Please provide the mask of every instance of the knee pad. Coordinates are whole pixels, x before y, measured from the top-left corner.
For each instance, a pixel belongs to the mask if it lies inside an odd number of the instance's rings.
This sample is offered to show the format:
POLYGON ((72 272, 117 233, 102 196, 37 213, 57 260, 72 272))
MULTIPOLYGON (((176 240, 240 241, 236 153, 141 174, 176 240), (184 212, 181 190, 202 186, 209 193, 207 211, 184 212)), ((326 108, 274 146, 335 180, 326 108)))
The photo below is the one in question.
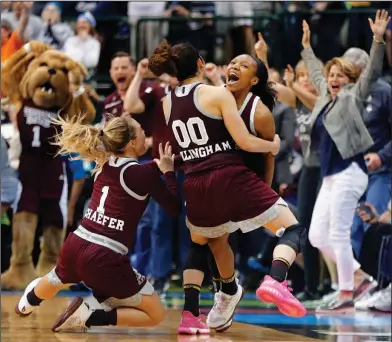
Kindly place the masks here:
POLYGON ((299 223, 286 228, 282 236, 279 238, 278 245, 284 245, 288 246, 294 250, 297 255, 303 250, 306 243, 307 237, 307 229, 300 224, 299 223))
POLYGON ((193 269, 198 270, 204 273, 208 270, 208 257, 209 249, 208 244, 202 245, 192 242, 189 250, 186 257, 184 270, 188 270, 193 269))

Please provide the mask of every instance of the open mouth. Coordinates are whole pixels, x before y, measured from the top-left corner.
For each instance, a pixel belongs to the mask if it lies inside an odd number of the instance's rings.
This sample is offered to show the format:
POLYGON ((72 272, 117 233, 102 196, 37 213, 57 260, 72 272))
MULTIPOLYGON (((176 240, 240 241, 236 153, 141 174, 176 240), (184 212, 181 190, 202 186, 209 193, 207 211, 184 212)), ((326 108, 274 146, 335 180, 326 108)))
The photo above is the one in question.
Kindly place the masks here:
POLYGON ((239 82, 239 76, 233 73, 230 73, 228 77, 228 81, 227 83, 229 84, 233 84, 237 82, 238 80, 239 82))
POLYGON ((340 89, 340 84, 331 84, 331 86, 332 90, 337 91, 340 89))
POLYGON ((55 89, 53 87, 50 82, 48 82, 44 83, 41 87, 41 91, 44 92, 48 93, 49 94, 53 93, 55 89))
POLYGON ((117 79, 117 83, 125 83, 126 81, 126 77, 124 76, 125 77, 120 77, 117 79))

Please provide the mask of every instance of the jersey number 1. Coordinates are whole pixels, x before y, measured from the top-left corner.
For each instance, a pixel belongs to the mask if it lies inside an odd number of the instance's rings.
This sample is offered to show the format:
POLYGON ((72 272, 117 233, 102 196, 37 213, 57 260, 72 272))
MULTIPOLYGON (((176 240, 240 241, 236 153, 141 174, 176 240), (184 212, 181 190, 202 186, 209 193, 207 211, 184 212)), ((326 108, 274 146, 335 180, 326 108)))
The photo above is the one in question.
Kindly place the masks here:
POLYGON ((189 118, 186 124, 180 120, 175 120, 172 124, 172 128, 173 132, 178 144, 184 149, 188 148, 191 142, 197 145, 204 145, 208 142, 209 138, 203 120, 198 117, 189 118), (198 134, 196 134, 196 129, 197 127, 198 134), (180 137, 179 130, 181 134, 180 137))
POLYGON ((40 135, 40 126, 35 126, 32 128, 33 132, 33 136, 32 147, 39 147, 41 146, 40 135))
POLYGON ((102 194, 99 205, 96 210, 98 213, 103 214, 104 214, 105 211, 104 206, 106 200, 108 195, 109 189, 109 187, 108 186, 104 186, 101 191, 102 193, 102 194))

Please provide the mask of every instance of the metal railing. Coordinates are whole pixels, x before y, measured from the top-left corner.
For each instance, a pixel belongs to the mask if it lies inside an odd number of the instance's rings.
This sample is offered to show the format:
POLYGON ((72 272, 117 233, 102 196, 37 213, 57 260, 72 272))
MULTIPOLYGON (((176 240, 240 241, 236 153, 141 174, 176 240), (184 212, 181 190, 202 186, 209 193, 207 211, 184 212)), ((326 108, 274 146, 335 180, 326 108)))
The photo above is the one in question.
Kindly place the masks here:
MULTIPOLYGON (((312 11, 305 11, 289 12, 285 10, 271 14, 256 15, 250 16, 216 16, 207 19, 212 21, 214 25, 216 38, 223 38, 217 39, 215 47, 219 48, 219 44, 223 44, 223 39, 226 32, 216 30, 221 24, 229 24, 235 21, 242 20, 251 20, 253 23, 253 32, 261 31, 263 34, 273 54, 273 59, 279 67, 283 66, 287 52, 284 52, 284 48, 290 44, 301 44, 300 36, 301 32, 297 32, 291 39, 293 41, 285 41, 287 38, 287 28, 291 25, 293 21, 299 21, 303 19, 310 19, 320 15, 324 18, 332 19, 332 15, 338 21, 343 21, 347 24, 347 20, 351 15, 360 14, 373 16, 376 10, 372 8, 356 8, 337 10, 331 10, 320 13, 312 11)), ((137 61, 145 57, 141 49, 141 45, 144 38, 143 33, 143 26, 149 23, 168 24, 176 22, 205 22, 207 18, 162 17, 141 17, 135 25, 129 24, 129 18, 125 16, 119 16, 113 17, 110 16, 106 17, 97 17, 97 23, 117 22, 128 23, 130 34, 130 40, 134 39, 130 46, 134 47, 132 52, 134 57, 137 61)), ((160 35, 159 40, 165 38, 164 32, 160 31, 158 34, 160 35)), ((96 79, 106 79, 105 75, 96 75, 96 79)), ((361 29, 368 29, 367 23, 361 29)), ((335 20, 329 20, 332 24, 335 20)), ((342 34, 339 31, 338 35, 342 34)))

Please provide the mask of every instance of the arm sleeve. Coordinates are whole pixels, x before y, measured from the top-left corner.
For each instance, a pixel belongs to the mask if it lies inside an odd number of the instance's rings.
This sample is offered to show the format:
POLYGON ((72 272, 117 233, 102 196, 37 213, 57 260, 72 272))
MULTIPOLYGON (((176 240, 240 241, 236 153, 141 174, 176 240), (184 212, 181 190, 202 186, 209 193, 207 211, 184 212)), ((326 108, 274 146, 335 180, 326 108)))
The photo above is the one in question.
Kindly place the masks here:
POLYGON ((315 88, 320 95, 324 95, 328 93, 328 84, 323 74, 323 68, 320 62, 315 55, 312 48, 306 48, 300 53, 303 59, 309 72, 310 77, 315 88))
POLYGON ((369 94, 371 85, 380 77, 382 73, 384 53, 385 53, 385 44, 380 44, 373 41, 370 53, 370 59, 366 66, 365 70, 361 74, 357 82, 352 90, 358 96, 362 99, 366 99, 369 94))

